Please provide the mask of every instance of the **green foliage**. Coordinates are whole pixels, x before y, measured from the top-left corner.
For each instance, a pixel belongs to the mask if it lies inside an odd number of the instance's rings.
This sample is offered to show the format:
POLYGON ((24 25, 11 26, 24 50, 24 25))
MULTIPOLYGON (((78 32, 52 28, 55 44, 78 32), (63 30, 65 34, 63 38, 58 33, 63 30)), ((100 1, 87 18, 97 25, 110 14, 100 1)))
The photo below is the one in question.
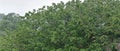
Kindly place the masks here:
POLYGON ((8 35, 4 37, 6 39, 2 40, 1 41, 0 45, 2 51, 107 51, 106 48, 115 49, 111 47, 115 47, 120 35, 120 10, 119 12, 120 6, 120 1, 116 0, 84 0, 86 1, 82 3, 78 0, 73 0, 66 3, 66 4, 62 2, 57 4, 53 3, 53 5, 51 6, 44 6, 44 7, 37 10, 33 10, 33 12, 26 13, 26 15, 20 19, 22 19, 23 20, 16 25, 18 25, 17 28, 12 31, 9 32, 9 35, 8 35), (5 46, 1 46, 4 44, 5 46), (4 48, 7 47, 8 49, 4 48), (5 44, 4 43, 5 41, 5 44))
POLYGON ((0 24, 0 31, 7 31, 5 32, 10 31, 12 31, 16 29, 16 25, 18 25, 16 23, 20 22, 20 18, 18 17, 21 17, 17 14, 13 13, 9 13, 8 15, 4 15, 1 19, 0 24))

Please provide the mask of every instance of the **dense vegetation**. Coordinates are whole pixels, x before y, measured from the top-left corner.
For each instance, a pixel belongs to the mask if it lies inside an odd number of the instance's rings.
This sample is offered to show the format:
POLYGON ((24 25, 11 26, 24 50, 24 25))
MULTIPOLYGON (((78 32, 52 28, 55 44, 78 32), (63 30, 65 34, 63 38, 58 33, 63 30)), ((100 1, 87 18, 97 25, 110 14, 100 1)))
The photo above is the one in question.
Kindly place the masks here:
POLYGON ((83 3, 78 0, 73 0, 66 3, 61 2, 56 4, 54 2, 52 6, 42 6, 44 7, 37 10, 33 10, 32 12, 25 13, 27 14, 24 16, 12 16, 17 14, 11 14, 5 15, 0 19, 2 19, 0 23, 0 35, 1 33, 0 40, 0 51, 115 51, 119 50, 120 46, 119 48, 120 26, 120 1, 118 0, 85 0, 83 3))

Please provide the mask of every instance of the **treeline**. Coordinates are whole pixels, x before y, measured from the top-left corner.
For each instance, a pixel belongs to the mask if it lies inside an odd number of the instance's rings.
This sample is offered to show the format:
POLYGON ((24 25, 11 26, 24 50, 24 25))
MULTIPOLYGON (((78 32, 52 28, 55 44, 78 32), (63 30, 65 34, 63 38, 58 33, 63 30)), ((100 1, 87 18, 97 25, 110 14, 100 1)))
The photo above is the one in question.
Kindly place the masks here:
POLYGON ((3 35, 10 34, 8 33, 16 29, 17 27, 16 26, 19 21, 20 23, 20 19, 21 19, 19 14, 13 13, 9 13, 6 15, 1 13, 0 16, 0 36, 5 36, 3 35))
POLYGON ((120 5, 120 1, 118 0, 84 0, 84 2, 82 2, 79 0, 73 0, 66 3, 62 2, 56 4, 54 3, 53 2, 52 6, 43 6, 43 8, 39 8, 38 10, 29 11, 25 16, 21 16, 17 14, 13 13, 11 13, 7 15, 2 14, 0 17, 0 51, 117 51, 117 50, 119 51, 120 45, 119 46, 120 28, 120 5))

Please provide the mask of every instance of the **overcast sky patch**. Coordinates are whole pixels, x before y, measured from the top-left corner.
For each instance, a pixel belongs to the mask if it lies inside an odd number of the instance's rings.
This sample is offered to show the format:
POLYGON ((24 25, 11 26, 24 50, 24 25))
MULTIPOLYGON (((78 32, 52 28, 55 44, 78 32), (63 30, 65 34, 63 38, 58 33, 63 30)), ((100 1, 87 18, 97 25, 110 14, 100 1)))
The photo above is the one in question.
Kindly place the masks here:
POLYGON ((45 6, 50 5, 54 2, 55 3, 59 3, 61 1, 66 2, 70 0, 0 0, 0 13, 5 13, 5 14, 13 12, 17 13, 21 15, 24 15, 26 12, 31 11, 34 9, 36 9, 40 8, 45 5, 45 6))

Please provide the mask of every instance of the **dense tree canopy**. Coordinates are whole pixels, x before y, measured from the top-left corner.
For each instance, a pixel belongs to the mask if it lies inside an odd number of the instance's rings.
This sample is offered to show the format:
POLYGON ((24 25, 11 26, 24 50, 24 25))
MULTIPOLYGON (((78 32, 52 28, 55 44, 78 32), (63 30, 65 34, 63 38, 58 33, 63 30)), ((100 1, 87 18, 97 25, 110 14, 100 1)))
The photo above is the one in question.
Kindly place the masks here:
MULTIPOLYGON (((66 3, 61 2, 56 4, 54 2, 52 6, 42 6, 44 7, 37 10, 34 10, 31 12, 26 13, 26 15, 22 17, 16 19, 11 21, 17 22, 17 20, 20 20, 20 22, 18 21, 19 22, 13 25, 17 25, 16 28, 11 31, 7 31, 8 35, 5 36, 0 38, 0 50, 3 51, 106 51, 113 50, 113 51, 117 50, 119 42, 120 32, 120 10, 119 12, 120 6, 120 1, 118 0, 86 0, 82 3, 81 1, 77 0, 73 0, 66 3)), ((10 18, 13 19, 15 18, 10 18)), ((10 26, 9 24, 8 26, 10 26)))
MULTIPOLYGON (((12 13, 10 13, 6 15, 4 14, 0 14, 0 34, 4 34, 2 33, 5 32, 4 35, 7 33, 7 31, 12 31, 16 29, 16 25, 18 25, 16 23, 20 22, 20 18, 18 14, 12 13)), ((8 33, 9 33, 10 32, 8 32, 8 33)))

